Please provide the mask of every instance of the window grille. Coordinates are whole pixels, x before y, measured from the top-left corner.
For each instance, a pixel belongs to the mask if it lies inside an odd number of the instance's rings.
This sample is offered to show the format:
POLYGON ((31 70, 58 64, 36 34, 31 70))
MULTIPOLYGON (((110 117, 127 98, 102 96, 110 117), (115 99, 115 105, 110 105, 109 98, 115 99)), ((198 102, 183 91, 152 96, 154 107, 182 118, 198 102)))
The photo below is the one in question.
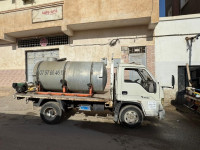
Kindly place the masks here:
POLYGON ((68 44, 68 36, 66 35, 61 35, 57 36, 45 37, 38 38, 34 38, 26 39, 18 40, 18 48, 32 47, 47 46, 59 45, 63 45, 68 44))
POLYGON ((139 46, 135 47, 129 47, 129 54, 136 53, 145 53, 146 49, 146 47, 144 46, 139 46))

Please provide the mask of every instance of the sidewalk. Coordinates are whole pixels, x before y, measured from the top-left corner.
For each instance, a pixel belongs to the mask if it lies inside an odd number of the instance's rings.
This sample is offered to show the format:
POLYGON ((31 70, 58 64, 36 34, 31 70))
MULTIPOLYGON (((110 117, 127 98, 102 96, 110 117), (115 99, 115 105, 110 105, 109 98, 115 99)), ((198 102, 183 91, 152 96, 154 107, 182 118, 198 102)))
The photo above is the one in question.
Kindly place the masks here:
POLYGON ((10 87, 0 87, 0 112, 11 111, 20 111, 33 110, 33 107, 32 102, 29 102, 27 105, 25 100, 18 100, 13 98, 13 94, 15 93, 15 90, 10 87))

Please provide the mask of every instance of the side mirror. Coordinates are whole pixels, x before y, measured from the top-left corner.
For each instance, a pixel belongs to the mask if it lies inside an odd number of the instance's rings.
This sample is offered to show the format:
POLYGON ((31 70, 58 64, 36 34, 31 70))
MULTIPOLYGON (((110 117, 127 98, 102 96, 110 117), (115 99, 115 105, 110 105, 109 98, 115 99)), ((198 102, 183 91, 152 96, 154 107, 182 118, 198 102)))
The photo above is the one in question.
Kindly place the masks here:
POLYGON ((175 81, 175 78, 173 74, 172 77, 172 86, 174 90, 175 81))
POLYGON ((172 83, 171 82, 172 86, 173 87, 166 86, 162 86, 162 88, 169 88, 174 89, 175 82, 175 78, 173 74, 172 77, 172 81, 171 79, 172 83))

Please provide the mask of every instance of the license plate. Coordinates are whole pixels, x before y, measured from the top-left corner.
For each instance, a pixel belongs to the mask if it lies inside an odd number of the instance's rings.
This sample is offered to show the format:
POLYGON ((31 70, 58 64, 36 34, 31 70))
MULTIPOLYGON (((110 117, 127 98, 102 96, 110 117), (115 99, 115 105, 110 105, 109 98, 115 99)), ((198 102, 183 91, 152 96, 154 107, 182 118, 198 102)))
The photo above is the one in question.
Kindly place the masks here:
POLYGON ((91 110, 90 106, 80 106, 79 110, 86 111, 91 111, 91 110))

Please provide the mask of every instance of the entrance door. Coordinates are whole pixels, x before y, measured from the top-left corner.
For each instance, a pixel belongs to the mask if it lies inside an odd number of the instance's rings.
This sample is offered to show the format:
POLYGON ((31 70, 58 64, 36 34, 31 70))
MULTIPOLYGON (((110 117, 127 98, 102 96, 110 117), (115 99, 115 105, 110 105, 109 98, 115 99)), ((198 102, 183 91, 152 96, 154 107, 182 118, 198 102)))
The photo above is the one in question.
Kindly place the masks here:
POLYGON ((47 59, 48 57, 52 57, 59 58, 59 50, 57 49, 52 49, 54 50, 37 51, 27 51, 26 54, 26 81, 29 82, 33 82, 33 78, 32 75, 35 64, 41 61, 43 61, 47 59))

